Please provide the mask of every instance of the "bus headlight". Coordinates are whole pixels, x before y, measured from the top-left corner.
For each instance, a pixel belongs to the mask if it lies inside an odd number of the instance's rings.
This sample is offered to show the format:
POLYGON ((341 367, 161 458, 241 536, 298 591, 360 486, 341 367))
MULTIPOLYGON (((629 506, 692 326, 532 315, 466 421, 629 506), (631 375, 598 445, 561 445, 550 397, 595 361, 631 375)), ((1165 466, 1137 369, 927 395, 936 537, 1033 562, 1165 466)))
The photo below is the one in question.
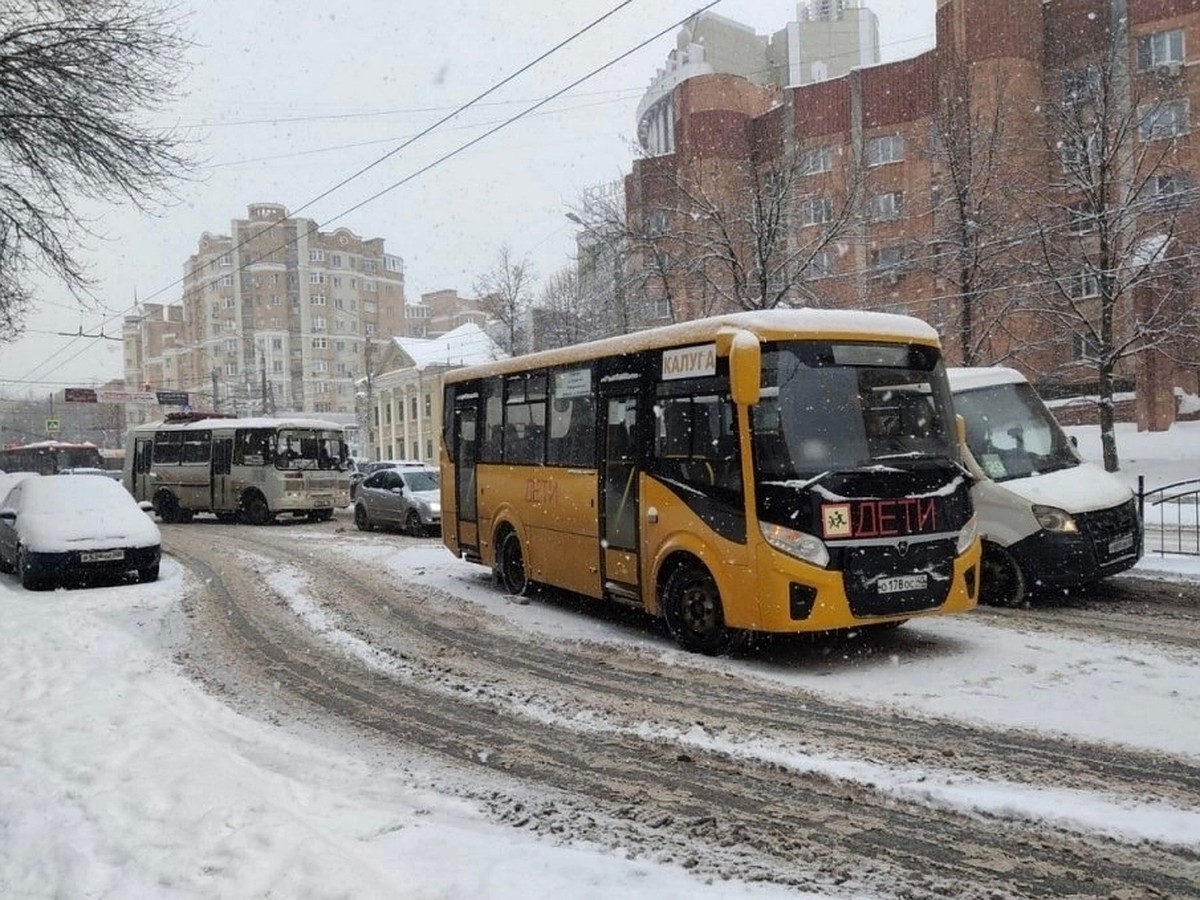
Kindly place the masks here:
POLYGON ((775 524, 760 522, 760 529, 763 537, 769 545, 789 555, 821 567, 828 566, 829 554, 824 542, 812 535, 775 524))
POLYGON ((956 550, 956 554, 960 555, 967 551, 972 545, 977 537, 978 529, 978 522, 977 515, 972 515, 968 521, 960 531, 957 541, 956 550))
POLYGON ((1073 517, 1064 510, 1055 507, 1039 505, 1032 505, 1032 512, 1041 527, 1048 531, 1060 533, 1078 533, 1078 527, 1073 517))

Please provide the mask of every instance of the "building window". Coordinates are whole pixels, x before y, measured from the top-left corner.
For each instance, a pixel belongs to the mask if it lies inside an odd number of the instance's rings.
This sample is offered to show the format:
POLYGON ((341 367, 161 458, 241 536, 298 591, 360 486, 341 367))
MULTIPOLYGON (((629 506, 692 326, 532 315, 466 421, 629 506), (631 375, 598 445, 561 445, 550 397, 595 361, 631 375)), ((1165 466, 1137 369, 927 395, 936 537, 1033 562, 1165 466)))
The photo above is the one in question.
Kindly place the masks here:
POLYGON ((403 261, 401 257, 389 254, 384 254, 384 267, 386 271, 398 273, 403 273, 403 261))
POLYGON ((237 339, 225 339, 222 344, 223 348, 226 353, 233 353, 237 351, 237 339))
POLYGON ((278 351, 282 351, 283 347, 283 338, 276 337, 271 339, 271 345, 272 349, 278 351))
POLYGON ((322 306, 326 305, 326 296, 322 293, 319 293, 311 295, 311 304, 317 306, 322 306))
POLYGON ((1100 73, 1097 67, 1089 66, 1083 69, 1069 70, 1063 73, 1063 86, 1064 102, 1071 107, 1077 107, 1088 102, 1092 102, 1099 96, 1101 84, 1100 73))
POLYGON ((233 278, 232 274, 225 274, 220 277, 219 282, 220 286, 227 287, 233 286, 233 278))
POLYGON ((227 362, 224 367, 224 374, 227 376, 236 376, 238 373, 238 364, 235 362, 227 362))
POLYGON ((366 323, 364 330, 366 335, 373 335, 375 332, 375 323, 366 323))
POLYGON ((283 374, 283 361, 279 360, 274 360, 272 363, 272 374, 283 374))
POLYGON ((377 283, 373 280, 368 280, 364 279, 363 290, 367 292, 378 292, 377 283))
POLYGON ((371 259, 363 259, 363 271, 369 273, 374 273, 377 269, 377 264, 375 260, 371 259))
POLYGON ((802 175, 813 175, 832 171, 832 151, 829 146, 807 149, 801 154, 798 172, 802 175))
POLYGON ((1171 64, 1182 64, 1185 58, 1184 35, 1183 30, 1173 30, 1142 36, 1137 39, 1137 59, 1138 69, 1143 71, 1171 64))
POLYGON ((817 280, 831 277, 834 272, 834 260, 833 255, 829 250, 817 252, 803 269, 802 276, 807 280, 817 280))
POLYGON ((870 199, 869 210, 870 221, 875 222, 894 221, 901 217, 903 201, 903 192, 889 192, 875 195, 870 199))
POLYGON ((653 317, 660 319, 670 319, 672 314, 671 311, 671 304, 669 298, 661 297, 653 300, 653 317))
POLYGON ((326 337, 314 337, 312 340, 312 348, 316 350, 322 350, 327 349, 328 343, 326 337))
POLYGON ((324 261, 325 257, 324 249, 309 249, 309 262, 319 262, 324 261))
POLYGON ((666 234, 670 225, 670 216, 667 210, 658 209, 650 212, 646 218, 646 235, 651 238, 661 236, 666 234))
POLYGON ((869 141, 867 147, 867 161, 869 166, 877 166, 902 161, 904 157, 904 140, 902 135, 894 134, 874 138, 869 141))
POLYGON ((1100 288, 1097 273, 1090 269, 1086 269, 1068 278, 1065 287, 1066 292, 1071 299, 1076 300, 1094 298, 1100 296, 1100 288))
POLYGON ((309 283, 312 284, 324 284, 326 279, 325 272, 310 272, 309 283))
POLYGON ((1070 234, 1077 235, 1092 233, 1097 229, 1099 224, 1097 216, 1088 203, 1079 203, 1070 207, 1068 211, 1068 229, 1070 234))
POLYGON ((1185 204, 1192 189, 1189 176, 1184 171, 1166 174, 1156 174, 1147 179, 1145 191, 1154 207, 1158 209, 1177 209, 1185 204))
POLYGON ((410 418, 414 421, 416 421, 418 417, 418 400, 416 396, 412 396, 410 399, 410 418))
POLYGON ((232 253, 224 253, 220 258, 220 266, 232 266, 233 262, 232 253))
POLYGON ((322 316, 313 316, 312 321, 312 326, 313 330, 325 330, 326 326, 326 319, 322 316))
POLYGON ((873 277, 878 278, 888 283, 895 283, 902 273, 905 261, 905 253, 903 248, 898 246, 891 246, 878 249, 872 252, 871 260, 873 277))
POLYGON ((1139 131, 1141 139, 1146 141, 1172 138, 1186 134, 1189 129, 1189 103, 1187 99, 1176 99, 1139 108, 1139 131))
POLYGON ((323 373, 327 370, 327 364, 325 360, 314 360, 312 370, 314 374, 323 373))
POLYGON ((803 201, 801 205, 801 213, 802 225, 809 226, 831 222, 833 218, 833 206, 831 198, 814 198, 803 201))
POLYGON ((331 255, 331 265, 337 268, 341 268, 343 264, 343 259, 341 254, 335 253, 331 255))
POLYGON ((281 305, 280 295, 276 294, 272 294, 270 300, 271 306, 277 306, 281 305))
POLYGON ((427 393, 424 396, 424 413, 427 418, 432 415, 431 394, 427 393))
POLYGON ((231 297, 227 297, 223 299, 223 308, 230 309, 234 308, 236 303, 235 298, 231 297))

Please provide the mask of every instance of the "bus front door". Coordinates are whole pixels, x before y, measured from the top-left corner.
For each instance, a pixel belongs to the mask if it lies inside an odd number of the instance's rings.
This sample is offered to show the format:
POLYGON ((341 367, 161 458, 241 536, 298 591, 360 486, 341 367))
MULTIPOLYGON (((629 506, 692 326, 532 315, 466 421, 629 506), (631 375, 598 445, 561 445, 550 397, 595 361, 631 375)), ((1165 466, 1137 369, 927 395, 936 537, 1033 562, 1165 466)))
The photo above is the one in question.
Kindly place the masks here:
POLYGON ((600 531, 602 538, 602 578, 605 591, 618 597, 640 602, 637 523, 638 507, 639 444, 637 425, 637 396, 632 393, 606 397, 600 479, 602 520, 600 531))
POLYGON ((455 429, 453 437, 455 444, 455 475, 454 494, 456 509, 455 525, 458 551, 477 555, 479 548, 476 469, 478 457, 477 421, 478 417, 478 393, 457 398, 455 404, 455 429))
POLYGON ((153 437, 137 437, 134 442, 133 457, 131 468, 132 483, 129 487, 137 501, 153 501, 152 449, 153 443, 153 437))
POLYGON ((232 483, 231 469, 233 438, 229 437, 218 437, 213 440, 211 460, 211 507, 214 512, 233 512, 237 510, 238 499, 232 483))

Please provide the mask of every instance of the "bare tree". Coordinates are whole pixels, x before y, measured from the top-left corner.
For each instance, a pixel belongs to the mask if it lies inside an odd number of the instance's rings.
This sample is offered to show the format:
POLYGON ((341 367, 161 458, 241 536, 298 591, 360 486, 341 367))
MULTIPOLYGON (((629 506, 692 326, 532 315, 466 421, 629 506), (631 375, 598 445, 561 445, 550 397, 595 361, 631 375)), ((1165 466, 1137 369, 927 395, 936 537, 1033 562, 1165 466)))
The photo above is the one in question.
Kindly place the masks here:
POLYGON ((1017 250, 1028 233, 1011 200, 1020 183, 1020 168, 1014 161, 1018 154, 1007 128, 1014 111, 1007 85, 999 79, 992 87, 990 101, 980 108, 972 102, 968 84, 945 92, 934 109, 931 140, 933 233, 931 246, 917 257, 926 260, 931 271, 945 283, 949 294, 947 330, 956 334, 962 365, 997 364, 1020 349, 1007 332, 1011 314, 1019 312, 1022 293, 1011 289, 1022 271, 1017 250))
POLYGON ((1195 235, 1195 191, 1187 175, 1175 162, 1178 139, 1188 131, 1188 105, 1179 80, 1171 71, 1130 73, 1126 19, 1120 16, 1109 23, 1106 45, 1082 67, 1063 72, 1063 101, 1047 105, 1047 145, 1054 159, 1049 169, 1062 175, 1051 186, 1050 196, 1031 206, 1037 249, 1035 274, 1047 286, 1037 310, 1048 334, 1072 342, 1071 371, 1094 374, 1105 468, 1112 472, 1119 468, 1114 425, 1114 396, 1120 371, 1131 369, 1134 357, 1147 351, 1162 352, 1194 366, 1200 323, 1191 295, 1194 250, 1184 236, 1195 235))
POLYGON ((77 244, 94 235, 78 207, 81 201, 127 199, 144 210, 153 195, 189 169, 178 133, 149 126, 142 118, 171 99, 178 85, 179 63, 186 45, 174 13, 147 0, 0 0, 0 342, 15 338, 32 299, 29 276, 40 270, 62 281, 80 301, 88 300, 91 283, 86 267, 77 257, 77 244))
POLYGON ((565 267, 549 277, 542 291, 539 304, 536 308, 538 346, 545 349, 569 346, 604 336, 608 333, 605 312, 601 297, 587 287, 574 267, 565 267))
POLYGON ((526 259, 515 260, 511 247, 505 243, 500 249, 495 266, 476 280, 474 288, 482 310, 501 327, 500 342, 506 351, 514 356, 527 351, 528 338, 526 320, 531 305, 535 279, 530 265, 526 259))
POLYGON ((772 155, 756 149, 746 161, 724 170, 703 161, 675 183, 676 208, 667 212, 671 219, 663 229, 675 254, 683 258, 680 272, 700 295, 703 313, 732 309, 754 310, 805 304, 820 305, 821 299, 809 283, 827 273, 830 254, 854 220, 857 198, 861 185, 861 167, 853 164, 846 169, 846 182, 838 197, 821 192, 828 183, 805 177, 823 169, 812 151, 772 155))

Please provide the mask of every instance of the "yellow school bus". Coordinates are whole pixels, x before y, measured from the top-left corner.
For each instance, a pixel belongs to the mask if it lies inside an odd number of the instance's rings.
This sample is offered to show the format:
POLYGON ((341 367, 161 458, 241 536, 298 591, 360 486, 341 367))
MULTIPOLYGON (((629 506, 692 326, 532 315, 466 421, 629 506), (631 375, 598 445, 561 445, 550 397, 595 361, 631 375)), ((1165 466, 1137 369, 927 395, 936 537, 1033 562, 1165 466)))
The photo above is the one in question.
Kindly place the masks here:
POLYGON ((458 556, 491 567, 506 590, 521 595, 536 581, 607 601, 630 603, 662 618, 678 644, 711 655, 730 651, 747 632, 795 633, 898 623, 916 616, 967 611, 977 602, 980 550, 970 495, 970 478, 959 460, 963 432, 954 414, 937 334, 919 319, 887 314, 804 309, 724 315, 453 371, 446 378, 441 469, 443 542, 458 556))

